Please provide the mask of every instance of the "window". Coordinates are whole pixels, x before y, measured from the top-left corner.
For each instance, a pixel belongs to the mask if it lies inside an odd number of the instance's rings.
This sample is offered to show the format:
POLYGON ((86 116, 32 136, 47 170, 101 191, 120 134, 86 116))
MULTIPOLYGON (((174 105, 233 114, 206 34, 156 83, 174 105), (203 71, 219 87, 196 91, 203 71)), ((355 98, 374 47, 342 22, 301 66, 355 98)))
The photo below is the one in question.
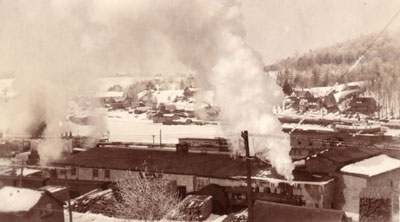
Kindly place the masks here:
POLYGON ((71 170, 71 174, 72 176, 76 176, 77 172, 76 168, 72 168, 71 170))
POLYGON ((50 177, 55 178, 57 177, 57 173, 56 169, 51 169, 50 172, 50 177))
POLYGON ((110 178, 110 170, 106 169, 104 172, 105 178, 110 178))
POLYGON ((51 215, 53 212, 52 208, 52 204, 51 203, 47 203, 41 207, 40 214, 41 217, 45 217, 51 215))
POLYGON ((98 169, 93 169, 93 177, 98 177, 98 169))

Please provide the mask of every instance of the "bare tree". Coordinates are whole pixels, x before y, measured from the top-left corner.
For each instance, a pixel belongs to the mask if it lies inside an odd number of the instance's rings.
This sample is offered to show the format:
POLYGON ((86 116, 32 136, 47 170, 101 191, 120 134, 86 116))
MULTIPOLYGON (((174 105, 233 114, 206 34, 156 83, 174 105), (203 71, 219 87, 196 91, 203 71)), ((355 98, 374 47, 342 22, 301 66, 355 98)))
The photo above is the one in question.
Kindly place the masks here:
POLYGON ((169 181, 161 179, 158 175, 145 170, 144 172, 139 172, 139 173, 128 171, 125 174, 117 183, 117 192, 115 204, 116 211, 119 217, 149 221, 161 220, 162 219, 186 220, 187 218, 180 203, 180 198, 173 183, 169 181))

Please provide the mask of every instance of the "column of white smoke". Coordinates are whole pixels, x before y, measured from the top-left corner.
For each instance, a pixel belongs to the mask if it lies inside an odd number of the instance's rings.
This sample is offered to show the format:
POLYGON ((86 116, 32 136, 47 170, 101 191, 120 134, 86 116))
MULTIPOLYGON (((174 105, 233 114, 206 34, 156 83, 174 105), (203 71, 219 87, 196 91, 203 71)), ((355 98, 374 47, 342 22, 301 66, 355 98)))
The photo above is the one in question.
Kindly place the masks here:
POLYGON ((18 95, 0 107, 0 117, 9 132, 13 135, 23 135, 30 136, 42 122, 46 124, 46 128, 42 135, 45 139, 40 141, 37 148, 40 156, 41 163, 44 164, 59 157, 64 149, 65 143, 60 140, 61 134, 66 129, 61 127, 61 123, 65 120, 69 110, 68 104, 74 97, 85 93, 93 81, 93 73, 90 66, 85 65, 89 58, 81 42, 81 36, 84 29, 83 22, 76 21, 81 15, 75 12, 73 17, 63 17, 61 13, 65 10, 57 11, 53 2, 43 0, 32 2, 18 1, 0 1, 0 13, 2 17, 2 28, 0 32, 0 66, 1 72, 9 72, 15 75, 14 87, 18 95))
MULTIPOLYGON (((184 21, 183 25, 176 27, 175 22, 163 30, 168 34, 180 59, 198 72, 198 77, 209 83, 215 91, 217 105, 221 106, 221 117, 227 132, 239 132, 247 129, 250 133, 262 135, 253 139, 252 153, 256 153, 271 162, 279 174, 290 180, 293 179, 292 172, 294 166, 289 155, 290 147, 289 137, 283 132, 280 123, 272 111, 274 106, 280 105, 283 99, 283 91, 263 70, 264 65, 261 59, 244 41, 244 34, 241 22, 240 6, 238 1, 196 1, 189 3, 185 2, 178 5, 177 9, 185 10, 172 22, 184 21), (196 15, 185 13, 191 10, 196 11, 196 15)), ((240 146, 234 146, 236 150, 240 146)))
MULTIPOLYGON (((69 88, 74 82, 82 86, 80 78, 90 75, 115 73, 120 71, 127 72, 163 73, 172 71, 183 72, 180 68, 184 67, 197 73, 197 77, 206 85, 215 90, 216 100, 222 111, 221 115, 228 132, 238 132, 246 130, 253 134, 273 135, 274 137, 257 137, 252 151, 260 153, 274 165, 279 173, 290 179, 293 167, 288 153, 290 148, 288 138, 282 133, 280 124, 272 112, 272 107, 281 103, 283 92, 263 71, 263 65, 260 58, 243 40, 244 34, 239 2, 227 0, 178 0, 158 1, 154 0, 118 1, 101 0, 89 1, 60 0, 54 1, 47 0, 31 3, 14 0, 0 1, 0 15, 7 19, 4 32, 0 32, 0 68, 9 67, 25 77, 31 74, 37 78, 44 76, 57 81, 44 81, 43 85, 54 84, 54 88, 71 92, 80 87, 69 88), (51 78, 51 75, 60 75, 62 84, 58 84, 57 78, 51 78)), ((52 98, 57 98, 57 91, 44 92, 52 98)), ((44 109, 51 109, 51 101, 59 102, 51 98, 44 109)))

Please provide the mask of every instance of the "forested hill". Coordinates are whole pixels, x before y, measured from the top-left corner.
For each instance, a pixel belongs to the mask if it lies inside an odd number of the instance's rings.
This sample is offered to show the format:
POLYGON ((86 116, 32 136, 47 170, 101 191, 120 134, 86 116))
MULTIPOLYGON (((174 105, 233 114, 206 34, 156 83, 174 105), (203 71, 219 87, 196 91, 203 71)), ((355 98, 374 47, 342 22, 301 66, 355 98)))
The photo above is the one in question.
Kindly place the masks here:
POLYGON ((387 106, 399 110, 400 90, 400 33, 386 33, 378 38, 361 59, 359 58, 367 47, 377 35, 376 33, 367 36, 363 36, 324 48, 313 50, 303 54, 290 57, 282 60, 275 64, 264 67, 266 71, 276 71, 277 75, 277 81, 281 86, 286 80, 293 87, 297 87, 308 88, 318 86, 326 86, 333 85, 337 83, 344 83, 363 80, 370 80, 371 84, 366 92, 375 97, 382 106, 387 106))

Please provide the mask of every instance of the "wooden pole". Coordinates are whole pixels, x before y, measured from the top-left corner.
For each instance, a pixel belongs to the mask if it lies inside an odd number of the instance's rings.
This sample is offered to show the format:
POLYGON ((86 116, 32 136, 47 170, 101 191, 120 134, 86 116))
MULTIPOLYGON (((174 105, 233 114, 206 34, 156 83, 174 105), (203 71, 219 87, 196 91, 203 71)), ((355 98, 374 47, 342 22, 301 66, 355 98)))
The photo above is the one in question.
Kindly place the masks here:
POLYGON ((160 148, 162 148, 162 132, 161 128, 159 132, 160 136, 159 134, 160 138, 160 148))
POLYGON ((252 193, 251 174, 251 163, 249 150, 249 146, 248 131, 243 131, 241 135, 244 140, 244 142, 246 153, 246 157, 247 177, 247 190, 248 210, 248 222, 252 222, 253 220, 253 212, 252 193))
POLYGON ((71 205, 69 192, 70 190, 69 191, 69 186, 67 180, 67 170, 66 168, 64 172, 65 178, 65 180, 67 192, 68 205, 69 219, 70 222, 73 222, 72 215, 72 210, 71 205))
POLYGON ((22 187, 22 183, 23 175, 24 165, 22 164, 19 178, 19 187, 22 187))

